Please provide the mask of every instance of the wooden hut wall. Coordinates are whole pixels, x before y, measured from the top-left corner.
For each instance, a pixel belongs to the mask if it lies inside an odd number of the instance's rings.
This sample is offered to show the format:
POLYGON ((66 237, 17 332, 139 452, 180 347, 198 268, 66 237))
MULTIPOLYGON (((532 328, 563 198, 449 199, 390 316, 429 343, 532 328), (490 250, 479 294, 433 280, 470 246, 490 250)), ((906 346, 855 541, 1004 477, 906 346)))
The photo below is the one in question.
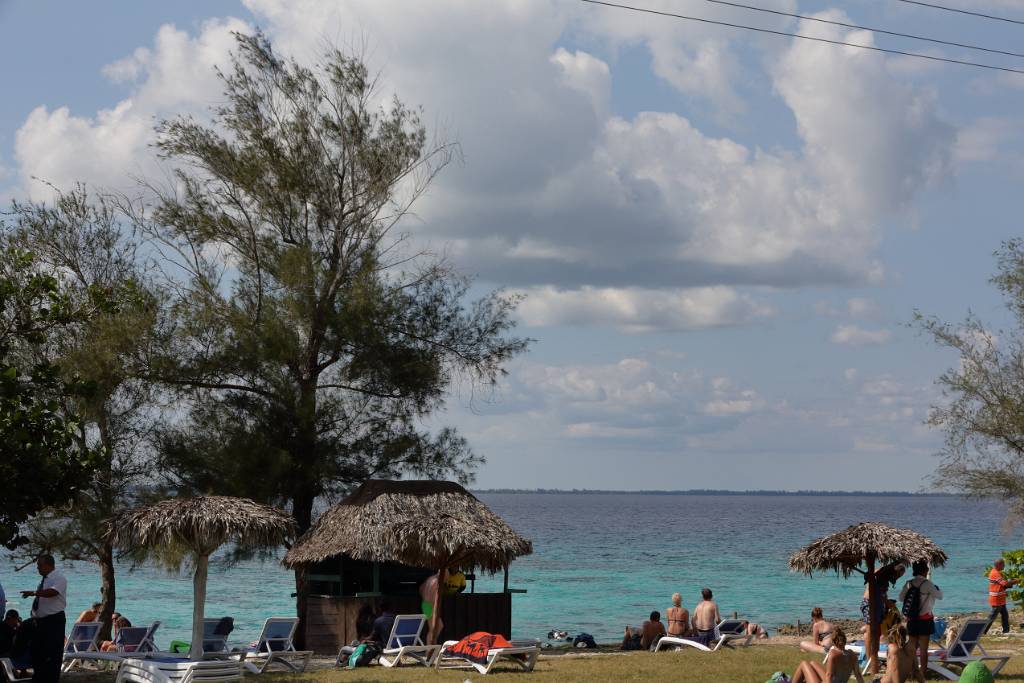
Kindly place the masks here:
MULTIPOLYGON (((306 646, 319 654, 334 655, 343 644, 347 644, 359 637, 356 630, 356 619, 363 604, 370 604, 376 613, 380 598, 310 596, 307 600, 306 646)), ((442 620, 445 625, 440 640, 459 639, 475 631, 485 631, 511 637, 511 593, 465 593, 442 599, 442 620)), ((396 614, 421 614, 419 599, 407 596, 388 597, 396 614)))

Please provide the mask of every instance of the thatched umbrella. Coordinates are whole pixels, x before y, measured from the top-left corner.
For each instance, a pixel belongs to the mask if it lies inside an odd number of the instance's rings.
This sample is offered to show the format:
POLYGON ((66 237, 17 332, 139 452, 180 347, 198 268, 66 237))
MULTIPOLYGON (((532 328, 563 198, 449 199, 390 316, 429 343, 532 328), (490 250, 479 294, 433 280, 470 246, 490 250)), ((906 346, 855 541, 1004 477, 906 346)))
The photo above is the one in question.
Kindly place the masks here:
POLYGON ((204 496, 192 498, 177 498, 165 500, 150 506, 124 512, 111 520, 109 534, 115 546, 131 550, 138 549, 180 548, 192 554, 194 565, 194 607, 190 658, 200 658, 203 653, 203 624, 209 556, 229 540, 248 546, 277 546, 295 537, 295 521, 282 511, 244 498, 221 496, 204 496))
POLYGON ((866 522, 850 526, 839 532, 815 540, 791 556, 789 562, 790 569, 811 575, 815 571, 835 571, 848 578, 852 572, 864 573, 869 591, 869 637, 868 644, 873 674, 878 672, 879 623, 875 606, 878 600, 876 593, 876 562, 884 565, 899 562, 909 564, 922 560, 933 566, 943 566, 947 558, 946 553, 929 538, 910 529, 890 527, 879 523, 866 522), (859 568, 863 562, 865 569, 859 568))
MULTIPOLYGON (((454 567, 479 568, 492 573, 506 568, 514 558, 532 553, 532 543, 518 534, 500 517, 456 482, 430 480, 412 481, 369 480, 345 499, 325 512, 311 529, 299 538, 284 558, 284 563, 292 568, 317 562, 342 554, 358 560, 377 562, 395 562, 439 571, 438 581, 443 583, 447 570, 454 567)), ((439 617, 439 598, 435 598, 434 615, 439 617)))

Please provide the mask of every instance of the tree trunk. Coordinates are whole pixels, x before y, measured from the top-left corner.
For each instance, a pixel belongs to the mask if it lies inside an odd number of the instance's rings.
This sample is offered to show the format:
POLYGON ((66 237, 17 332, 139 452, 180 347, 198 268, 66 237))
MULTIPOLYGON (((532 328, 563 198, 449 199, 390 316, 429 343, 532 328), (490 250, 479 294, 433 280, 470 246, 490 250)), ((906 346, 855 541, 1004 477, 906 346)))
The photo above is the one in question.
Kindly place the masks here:
MULTIPOLYGON (((308 590, 306 578, 307 568, 300 566, 294 570, 295 581, 296 615, 299 620, 295 634, 295 646, 301 650, 308 649, 306 642, 307 638, 306 628, 308 608, 307 597, 308 590)), ((304 533, 312 526, 312 512, 314 497, 310 496, 302 496, 293 500, 293 515, 297 523, 297 530, 299 535, 304 533)))
POLYGON ((101 586, 101 607, 99 620, 103 624, 100 630, 99 641, 111 640, 112 615, 116 608, 116 585, 113 546, 108 542, 103 542, 97 562, 100 568, 101 586))
POLYGON ((209 558, 208 554, 201 554, 197 553, 194 577, 194 602, 192 636, 189 653, 189 659, 201 659, 203 655, 203 639, 204 631, 203 626, 209 558))
POLYGON ((880 635, 880 625, 877 613, 876 604, 879 598, 877 591, 874 562, 874 558, 868 558, 866 577, 868 584, 868 606, 869 614, 868 645, 868 653, 870 664, 870 673, 874 676, 878 673, 879 665, 878 654, 880 635))

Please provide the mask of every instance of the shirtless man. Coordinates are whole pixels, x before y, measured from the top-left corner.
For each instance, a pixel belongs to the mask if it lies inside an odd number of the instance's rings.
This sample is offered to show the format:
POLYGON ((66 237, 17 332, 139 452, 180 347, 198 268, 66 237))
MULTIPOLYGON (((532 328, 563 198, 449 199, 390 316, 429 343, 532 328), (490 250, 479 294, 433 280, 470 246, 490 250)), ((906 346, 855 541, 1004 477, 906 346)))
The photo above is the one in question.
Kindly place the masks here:
POLYGON ((709 588, 703 588, 701 592, 703 601, 694 608, 692 623, 693 627, 696 632, 694 640, 706 646, 710 646, 714 641, 714 629, 722 621, 717 604, 712 600, 713 594, 709 588))
POLYGON ((420 585, 421 607, 422 613, 427 617, 428 625, 426 644, 437 644, 437 639, 443 629, 443 622, 440 617, 438 606, 440 598, 439 588, 445 577, 446 572, 443 570, 430 576, 420 585))

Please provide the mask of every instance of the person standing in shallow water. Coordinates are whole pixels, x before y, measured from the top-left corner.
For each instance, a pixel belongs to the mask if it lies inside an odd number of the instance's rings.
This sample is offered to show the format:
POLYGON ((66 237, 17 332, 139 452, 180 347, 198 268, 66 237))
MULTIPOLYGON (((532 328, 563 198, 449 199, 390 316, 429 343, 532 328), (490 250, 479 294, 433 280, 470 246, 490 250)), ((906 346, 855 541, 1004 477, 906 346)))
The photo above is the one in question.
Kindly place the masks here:
POLYGON ((32 644, 33 681, 37 683, 51 683, 59 681, 63 653, 66 617, 67 580, 55 567, 55 561, 52 555, 44 554, 37 559, 37 569, 42 578, 37 590, 22 591, 22 598, 34 597, 32 605, 32 615, 36 629, 32 644))
POLYGON ((722 621, 717 604, 713 600, 713 593, 708 587, 701 590, 702 600, 694 609, 692 624, 693 628, 696 632, 694 640, 706 646, 710 646, 715 638, 715 628, 722 621))

